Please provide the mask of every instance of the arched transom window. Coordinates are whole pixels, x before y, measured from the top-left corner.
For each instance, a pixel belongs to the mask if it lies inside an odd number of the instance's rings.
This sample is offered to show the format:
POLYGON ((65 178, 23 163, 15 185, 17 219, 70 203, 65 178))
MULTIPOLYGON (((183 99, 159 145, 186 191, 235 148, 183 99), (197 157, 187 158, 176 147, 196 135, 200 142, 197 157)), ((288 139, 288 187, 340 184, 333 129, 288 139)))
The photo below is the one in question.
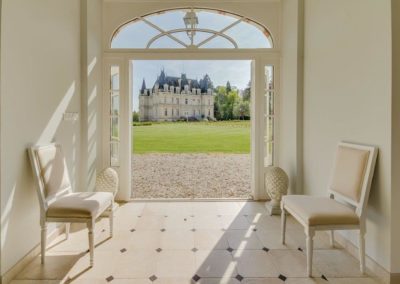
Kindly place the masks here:
POLYGON ((273 47, 271 35, 265 27, 245 17, 218 10, 187 8, 188 9, 170 10, 162 11, 137 18, 123 25, 116 30, 111 41, 111 48, 157 49, 158 48, 269 48, 273 47))

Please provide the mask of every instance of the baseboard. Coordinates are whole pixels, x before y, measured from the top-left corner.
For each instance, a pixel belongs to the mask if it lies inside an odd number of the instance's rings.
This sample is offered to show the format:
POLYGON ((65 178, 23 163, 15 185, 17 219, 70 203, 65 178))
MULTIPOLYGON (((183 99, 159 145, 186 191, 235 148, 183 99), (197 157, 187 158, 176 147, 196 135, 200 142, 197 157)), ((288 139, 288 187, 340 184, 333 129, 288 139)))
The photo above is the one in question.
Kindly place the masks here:
MULTIPOLYGON (((385 284, 396 284, 400 283, 400 274, 395 275, 395 276, 389 272, 377 263, 372 259, 370 257, 366 256, 366 266, 367 268, 373 275, 375 277, 385 284), (398 278, 392 278, 394 277, 392 276, 396 277, 398 278), (397 279, 397 282, 394 280, 397 279)), ((339 244, 347 251, 356 258, 359 259, 358 248, 357 246, 356 246, 350 241, 338 233, 335 233, 335 241, 339 244)), ((327 234, 329 234, 328 231, 327 234)))
MULTIPOLYGON (((0 277, 0 284, 7 284, 11 282, 32 260, 40 254, 40 243, 36 246, 21 259, 11 268, 0 277)), ((47 243, 52 243, 55 239, 57 237, 63 233, 65 232, 65 225, 62 224, 56 228, 48 235, 47 239, 47 243)))
POLYGON ((400 283, 400 273, 391 273, 390 278, 390 283, 392 284, 396 284, 400 283))

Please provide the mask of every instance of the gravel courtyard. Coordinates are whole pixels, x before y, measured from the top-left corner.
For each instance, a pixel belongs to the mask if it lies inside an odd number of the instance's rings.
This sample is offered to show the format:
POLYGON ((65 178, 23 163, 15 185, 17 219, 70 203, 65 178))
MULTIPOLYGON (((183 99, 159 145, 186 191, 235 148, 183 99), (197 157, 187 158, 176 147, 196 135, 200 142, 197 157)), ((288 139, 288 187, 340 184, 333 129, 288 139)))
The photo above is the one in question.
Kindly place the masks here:
POLYGON ((195 154, 136 154, 132 155, 132 198, 244 198, 251 198, 250 181, 250 154, 211 154, 197 153, 195 154))

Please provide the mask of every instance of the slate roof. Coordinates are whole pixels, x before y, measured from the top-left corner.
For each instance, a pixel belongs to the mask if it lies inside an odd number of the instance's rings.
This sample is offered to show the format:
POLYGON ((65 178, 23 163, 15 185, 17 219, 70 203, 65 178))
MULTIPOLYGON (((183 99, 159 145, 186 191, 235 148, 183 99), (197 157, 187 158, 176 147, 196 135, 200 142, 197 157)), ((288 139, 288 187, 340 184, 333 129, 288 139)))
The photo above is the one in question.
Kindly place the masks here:
MULTIPOLYGON (((210 78, 208 74, 205 74, 201 80, 187 78, 186 74, 182 73, 180 77, 172 76, 167 76, 164 70, 161 70, 160 74, 157 78, 156 82, 154 83, 153 90, 155 89, 156 84, 158 84, 159 88, 163 88, 164 84, 168 84, 168 87, 172 86, 176 87, 181 86, 182 90, 185 85, 189 85, 190 92, 193 88, 197 89, 200 88, 202 93, 206 93, 209 88, 213 89, 213 83, 210 78), (180 85, 179 83, 180 80, 180 85)), ((143 94, 146 89, 145 79, 143 79, 142 87, 139 93, 143 94)))

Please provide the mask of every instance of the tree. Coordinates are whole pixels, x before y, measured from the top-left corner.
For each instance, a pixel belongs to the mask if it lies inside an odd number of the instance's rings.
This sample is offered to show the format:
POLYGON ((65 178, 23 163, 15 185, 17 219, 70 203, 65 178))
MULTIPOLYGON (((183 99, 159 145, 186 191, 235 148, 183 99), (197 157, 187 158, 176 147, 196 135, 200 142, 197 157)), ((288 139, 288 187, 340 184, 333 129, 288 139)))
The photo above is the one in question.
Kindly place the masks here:
POLYGON ((133 111, 132 116, 132 121, 135 122, 139 122, 139 112, 135 111, 133 111))
POLYGON ((221 86, 220 86, 215 89, 215 91, 216 95, 214 101, 214 115, 217 120, 222 120, 224 119, 223 106, 225 104, 226 98, 226 88, 221 86))
POLYGON ((251 82, 250 80, 246 89, 244 89, 243 94, 243 100, 246 101, 250 101, 251 93, 251 82))
POLYGON ((241 99, 237 101, 236 102, 233 108, 233 114, 236 119, 248 119, 250 116, 250 106, 249 101, 245 101, 242 99, 241 99))
POLYGON ((233 108, 235 104, 240 98, 237 92, 238 91, 231 91, 226 95, 226 99, 224 105, 222 106, 223 112, 223 116, 224 120, 229 120, 234 119, 233 108))
POLYGON ((226 93, 229 94, 232 90, 231 85, 229 81, 227 81, 226 86, 226 93))
POLYGON ((215 89, 216 96, 214 102, 214 112, 216 120, 229 120, 234 119, 239 117, 241 115, 234 115, 234 108, 235 104, 238 104, 241 100, 237 89, 228 92, 227 89, 229 86, 227 83, 227 87, 220 86, 215 89))

